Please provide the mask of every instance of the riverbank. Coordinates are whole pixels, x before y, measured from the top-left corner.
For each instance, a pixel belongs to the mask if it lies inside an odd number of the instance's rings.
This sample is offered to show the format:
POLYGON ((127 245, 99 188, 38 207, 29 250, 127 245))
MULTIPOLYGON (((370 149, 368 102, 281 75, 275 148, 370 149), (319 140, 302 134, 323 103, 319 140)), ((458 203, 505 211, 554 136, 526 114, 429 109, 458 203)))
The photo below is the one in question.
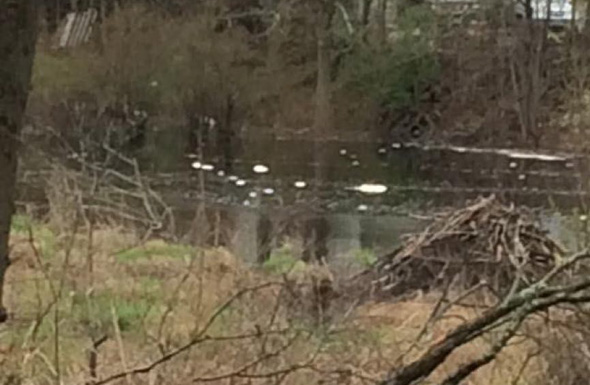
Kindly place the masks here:
MULTIPOLYGON (((437 299, 425 297, 392 304, 344 304, 347 310, 334 309, 330 320, 319 325, 309 305, 314 300, 309 287, 322 272, 317 268, 298 262, 292 265, 276 260, 259 268, 249 267, 223 249, 203 250, 156 240, 142 242, 133 233, 121 228, 100 228, 72 233, 57 232, 47 225, 17 216, 13 229, 13 262, 8 275, 6 301, 13 316, 0 333, 0 359, 3 376, 17 378, 28 383, 84 383, 95 372, 98 380, 127 371, 154 365, 147 375, 128 377, 132 383, 185 383, 190 380, 224 383, 232 376, 238 384, 250 377, 256 383, 272 383, 284 375, 287 384, 314 383, 321 378, 341 383, 359 383, 382 378, 392 366, 407 363, 458 323, 475 315, 475 309, 458 308, 449 319, 438 323, 417 341, 437 299), (285 283, 289 283, 298 295, 292 298, 285 283)), ((519 375, 536 384, 544 360, 527 358, 530 346, 526 343, 507 348, 498 360, 475 375, 471 384, 506 384, 519 375)), ((484 352, 490 342, 476 341, 457 352, 434 378, 439 378, 466 359, 484 352)), ((337 292, 339 277, 332 277, 337 292)))

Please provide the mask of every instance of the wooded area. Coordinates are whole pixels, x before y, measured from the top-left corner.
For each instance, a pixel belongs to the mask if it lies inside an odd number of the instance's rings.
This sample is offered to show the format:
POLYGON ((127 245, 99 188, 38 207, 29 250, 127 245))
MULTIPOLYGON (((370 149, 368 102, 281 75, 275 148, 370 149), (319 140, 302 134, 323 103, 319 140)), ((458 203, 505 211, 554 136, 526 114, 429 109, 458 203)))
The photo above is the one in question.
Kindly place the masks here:
MULTIPOLYGON (((253 182, 232 174, 237 166, 235 143, 245 139, 305 139, 311 146, 315 193, 326 178, 326 143, 345 140, 378 145, 377 157, 405 147, 443 143, 456 153, 505 154, 508 170, 545 161, 550 175, 558 175, 576 166, 570 157, 528 151, 540 148, 585 156, 590 124, 587 112, 590 59, 588 19, 555 27, 548 19, 534 19, 530 0, 525 5, 526 17, 520 19, 513 4, 501 1, 446 3, 406 0, 206 0, 132 1, 0 0, 0 226, 0 320, 9 336, 0 340, 0 383, 84 383, 90 385, 141 381, 178 383, 291 384, 313 383, 406 385, 427 384, 456 385, 481 373, 491 384, 495 369, 483 370, 493 362, 513 364, 500 382, 574 385, 586 380, 590 364, 586 354, 590 333, 587 308, 590 297, 587 245, 570 251, 541 226, 534 213, 493 196, 463 203, 419 217, 428 224, 422 231, 405 237, 394 251, 379 257, 356 255, 354 274, 326 259, 327 221, 310 199, 302 232, 311 245, 296 258, 291 244, 259 254, 258 266, 251 266, 221 246, 219 228, 224 219, 206 198, 206 172, 213 172, 226 186, 243 187, 253 182), (142 172, 145 158, 174 159, 179 147, 163 141, 162 131, 181 145, 199 184, 187 237, 177 235, 173 216, 178 213, 142 172), (29 204, 15 216, 19 156, 29 168, 43 169, 44 221, 34 216, 29 204), (77 25, 92 36, 64 48, 58 44, 68 17, 93 8, 99 17, 77 25), (571 369, 563 365, 571 355, 579 357, 571 369), (512 151, 492 147, 520 147, 512 151)), ((273 187, 254 185, 238 214, 245 217, 261 207, 251 202, 276 195, 273 187)), ((387 185, 371 181, 345 190, 374 197, 389 191, 387 185)), ((280 210, 271 210, 266 228, 257 217, 254 239, 278 237, 270 229, 280 210)), ((250 172, 266 184, 270 169, 259 159, 250 172)), ((338 151, 350 169, 361 166, 359 157, 342 148, 338 151)), ((588 238, 587 213, 571 215, 588 238)), ((304 191, 310 182, 298 179, 290 188, 304 191)), ((237 234, 245 221, 229 224, 237 234)), ((524 169, 517 179, 525 184, 528 175, 524 169)), ((175 192, 190 198, 192 190, 175 192)), ((355 214, 369 208, 362 203, 355 214)), ((580 196, 589 186, 579 185, 580 196)))

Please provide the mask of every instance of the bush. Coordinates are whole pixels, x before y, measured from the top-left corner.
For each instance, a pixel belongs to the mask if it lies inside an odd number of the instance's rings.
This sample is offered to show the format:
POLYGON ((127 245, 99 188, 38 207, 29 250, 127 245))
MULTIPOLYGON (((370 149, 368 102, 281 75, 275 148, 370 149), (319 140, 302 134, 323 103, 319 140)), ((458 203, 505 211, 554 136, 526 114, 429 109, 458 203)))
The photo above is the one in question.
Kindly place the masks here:
POLYGON ((287 245, 285 245, 280 248, 273 251, 269 259, 263 263, 263 268, 268 272, 274 274, 284 274, 289 272, 293 270, 300 261, 293 255, 293 250, 287 245))
POLYGON ((407 9, 400 15, 398 36, 390 47, 377 47, 366 45, 359 45, 346 61, 343 72, 345 78, 344 82, 347 86, 363 92, 376 100, 380 105, 392 109, 402 109, 416 104, 419 96, 425 88, 438 78, 439 66, 434 47, 434 40, 436 32, 436 18, 428 6, 415 6, 407 9))
POLYGON ((132 300, 121 298, 116 294, 107 292, 103 292, 93 297, 89 297, 81 293, 76 293, 72 299, 72 314, 76 324, 85 326, 90 331, 97 333, 110 333, 113 323, 113 310, 117 321, 117 325, 121 332, 131 332, 136 328, 140 328, 143 321, 152 307, 154 298, 138 298, 132 300))
MULTIPOLYGON (((190 117, 199 116, 212 116, 219 122, 225 122, 230 107, 233 120, 239 119, 241 112, 247 104, 247 95, 256 94, 244 88, 257 86, 245 72, 254 53, 240 29, 216 32, 213 27, 214 18, 207 14, 174 18, 142 6, 133 6, 124 9, 105 20, 101 27, 101 44, 97 46, 89 45, 65 51, 55 51, 40 47, 35 63, 29 115, 43 127, 50 126, 71 148, 80 153, 89 152, 90 160, 95 154, 101 162, 100 151, 95 145, 108 141, 110 146, 123 152, 140 149, 150 142, 160 142, 174 136, 174 144, 181 148, 186 138, 185 133, 176 133, 177 128, 184 130, 190 117), (227 101, 238 94, 231 107, 227 101), (164 126, 167 130, 158 130, 156 126, 164 126), (136 145, 133 139, 141 138, 136 145)), ((178 153, 176 146, 171 152, 178 153)))

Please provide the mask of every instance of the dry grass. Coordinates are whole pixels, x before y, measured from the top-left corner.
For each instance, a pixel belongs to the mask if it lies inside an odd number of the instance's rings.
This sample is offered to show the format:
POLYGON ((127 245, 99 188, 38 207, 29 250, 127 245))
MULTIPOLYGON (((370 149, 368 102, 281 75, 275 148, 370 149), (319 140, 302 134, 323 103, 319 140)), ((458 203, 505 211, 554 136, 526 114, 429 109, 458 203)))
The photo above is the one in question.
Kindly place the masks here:
MULTIPOLYGON (((98 378, 104 378, 114 373, 144 365, 181 346, 194 337, 217 308, 240 289, 270 281, 281 281, 280 277, 249 268, 224 250, 205 250, 153 240, 137 247, 137 236, 118 228, 96 229, 89 246, 88 235, 60 236, 41 225, 33 225, 34 248, 26 231, 21 226, 13 234, 13 255, 16 259, 8 275, 8 305, 16 316, 0 329, 0 379, 6 381, 9 375, 27 384, 84 383, 88 378, 88 351, 93 341, 107 334, 108 340, 98 348, 98 378), (64 289, 56 305, 51 304, 61 283, 64 289)), ((222 312, 211 325, 206 333, 211 339, 157 367, 148 375, 121 379, 125 384, 162 383, 180 384, 233 372, 292 340, 287 349, 252 366, 245 373, 252 375, 284 370, 289 375, 278 374, 254 378, 234 378, 234 384, 259 383, 312 384, 323 379, 324 383, 370 383, 369 378, 380 379, 391 367, 410 361, 452 327, 476 314, 473 310, 458 307, 425 334, 411 353, 406 354, 430 315, 434 301, 428 298, 391 304, 366 304, 347 317, 340 317, 329 327, 318 327, 288 311, 286 298, 276 286, 246 294, 222 312), (258 330, 260 336, 229 341, 214 341, 215 337, 251 334, 258 330)), ((532 345, 524 343, 507 348, 496 362, 476 373, 468 384, 539 384, 544 362, 538 358, 530 361, 519 382, 512 382, 518 375, 532 345)), ((432 378, 438 378, 466 360, 484 352, 490 342, 479 340, 459 350, 432 378)), ((305 273, 300 270, 295 274, 299 281, 305 273)), ((225 379, 213 383, 228 383, 225 379)))

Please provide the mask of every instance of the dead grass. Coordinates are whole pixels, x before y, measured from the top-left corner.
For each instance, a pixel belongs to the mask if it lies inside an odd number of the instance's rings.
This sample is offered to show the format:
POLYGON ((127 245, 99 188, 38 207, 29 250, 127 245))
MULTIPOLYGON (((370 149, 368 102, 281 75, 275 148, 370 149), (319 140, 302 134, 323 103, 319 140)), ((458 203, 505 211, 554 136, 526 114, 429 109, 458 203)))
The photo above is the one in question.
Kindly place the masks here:
MULTIPOLYGON (((8 274, 8 306, 14 313, 13 320, 0 328, 0 380, 10 375, 27 384, 84 383, 88 378, 88 350, 94 340, 108 334, 108 340, 98 350, 98 373, 100 378, 159 359, 163 351, 170 351, 181 346, 196 334, 215 310, 240 289, 271 280, 280 281, 278 276, 250 269, 223 249, 204 250, 152 240, 138 247, 135 235, 116 228, 94 230, 90 249, 87 236, 82 234, 75 236, 68 263, 64 264, 71 238, 55 236, 51 255, 42 255, 46 250, 38 247, 36 256, 25 231, 15 231, 12 238, 15 261, 8 274), (56 306, 50 306, 53 296, 51 289, 59 286, 63 282, 63 292, 56 306), (44 309, 50 309, 38 325, 37 320, 44 309), (88 268, 91 256, 92 271, 88 268)), ((313 326, 303 319, 290 318, 275 287, 247 294, 226 308, 209 328, 207 334, 213 337, 156 369, 148 376, 130 378, 125 384, 162 383, 179 384, 232 372, 268 351, 278 348, 294 337, 294 343, 282 352, 252 367, 250 373, 267 373, 314 360, 313 368, 293 370, 282 382, 293 385, 317 383, 322 378, 328 383, 363 383, 360 377, 379 379, 393 366, 409 362, 452 327, 476 314, 474 310, 463 308, 453 309, 448 317, 427 332, 411 353, 402 357, 416 338, 432 310, 433 300, 427 298, 391 304, 367 304, 329 328, 313 326), (263 329, 260 337, 231 341, 215 341, 214 336, 243 335, 263 329), (265 331, 282 329, 290 326, 291 332, 265 335, 265 331)), ((507 348, 495 363, 477 372, 467 383, 477 385, 524 384, 541 383, 543 362, 540 358, 531 360, 519 381, 514 382, 532 345, 524 343, 507 348)), ((432 378, 439 379, 466 359, 483 353, 490 342, 479 340, 459 350, 432 378)), ((279 375, 254 379, 237 378, 233 383, 277 383, 279 375)), ((301 281, 304 269, 297 272, 301 281)), ((39 231, 45 227, 34 226, 39 231)))

